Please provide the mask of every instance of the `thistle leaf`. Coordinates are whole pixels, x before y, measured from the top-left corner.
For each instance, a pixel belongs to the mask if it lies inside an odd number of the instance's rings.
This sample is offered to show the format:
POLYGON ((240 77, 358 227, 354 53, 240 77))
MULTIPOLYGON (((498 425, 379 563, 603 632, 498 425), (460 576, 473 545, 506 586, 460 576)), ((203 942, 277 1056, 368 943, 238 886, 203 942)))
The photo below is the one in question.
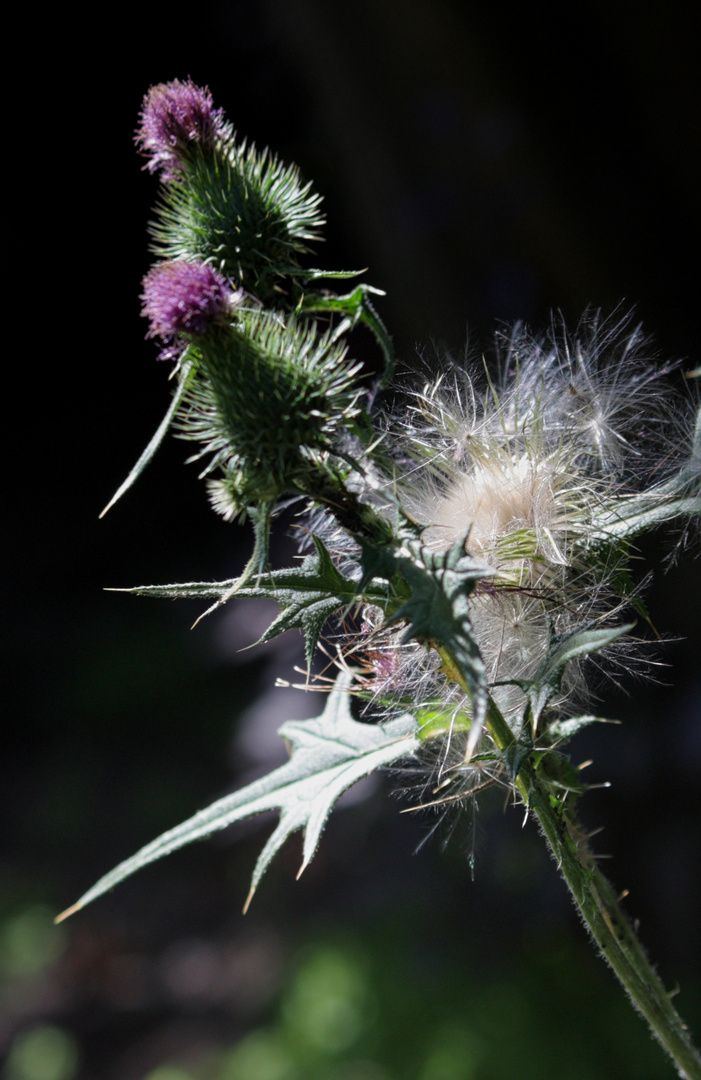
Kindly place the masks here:
POLYGON ((559 740, 569 740, 578 732, 585 727, 595 723, 611 723, 616 724, 620 721, 610 720, 594 715, 584 715, 556 722, 550 724, 548 730, 550 735, 554 736, 559 740))
MULTIPOLYGON (((652 527, 681 516, 701 516, 701 494, 678 498, 670 498, 653 491, 631 500, 626 506, 625 514, 619 510, 610 511, 597 519, 595 523, 599 530, 595 537, 605 539, 634 537, 652 527)), ((691 482, 680 474, 679 484, 691 482)))
POLYGON ((305 558, 301 568, 286 571, 286 583, 278 582, 275 598, 281 608, 280 613, 259 640, 262 644, 288 629, 296 627, 303 631, 305 638, 305 654, 308 667, 311 664, 322 629, 329 617, 340 608, 358 600, 356 583, 343 577, 334 566, 324 545, 317 537, 313 537, 316 551, 305 558))
MULTIPOLYGON (((160 585, 142 586, 127 588, 109 588, 105 591, 113 591, 153 597, 163 599, 191 599, 217 597, 222 597, 236 585, 238 578, 234 578, 218 582, 189 582, 185 583, 160 585)), ((251 594, 243 589, 235 595, 246 596, 251 594)), ((270 594, 266 590, 266 595, 270 594)))
POLYGON ((407 714, 382 725, 356 722, 351 715, 349 690, 353 675, 341 671, 321 716, 303 721, 291 721, 283 725, 279 733, 291 746, 291 760, 267 776, 220 800, 146 846, 102 878, 71 908, 64 912, 60 919, 83 907, 143 867, 184 846, 236 822, 268 810, 279 810, 279 824, 264 846, 255 867, 246 907, 271 860, 290 834, 299 829, 304 829, 303 859, 299 875, 312 859, 328 816, 340 795, 364 776, 413 752, 418 745, 416 721, 407 714))
POLYGON ((433 552, 417 541, 409 540, 396 560, 397 568, 412 589, 412 594, 391 617, 390 622, 405 620, 410 624, 404 640, 412 638, 444 646, 450 654, 469 690, 472 703, 472 721, 466 749, 466 759, 470 759, 482 731, 486 714, 487 692, 484 665, 472 633, 468 598, 479 580, 494 574, 494 570, 479 564, 467 554, 464 539, 456 542, 444 552, 433 552))
POLYGON ((559 690, 566 665, 572 660, 599 651, 633 629, 634 623, 607 628, 586 626, 562 635, 555 634, 551 625, 548 651, 539 669, 531 680, 511 679, 494 685, 510 683, 520 686, 528 696, 530 707, 532 728, 535 733, 541 715, 548 702, 559 690))
POLYGON ((552 634, 547 655, 533 681, 558 687, 566 664, 572 660, 601 650, 623 635, 631 631, 635 624, 630 623, 615 627, 586 627, 561 635, 552 634))
POLYGON ((300 628, 305 635, 305 650, 307 661, 311 662, 323 625, 334 612, 353 603, 362 601, 386 605, 388 591, 380 586, 368 586, 360 596, 356 582, 343 576, 335 567, 326 548, 318 538, 313 536, 315 551, 306 556, 300 567, 282 569, 259 575, 253 583, 237 587, 238 579, 216 582, 197 582, 167 585, 144 586, 127 589, 113 590, 161 598, 215 598, 222 602, 228 597, 264 598, 273 599, 280 604, 281 611, 257 643, 267 642, 289 628, 300 628))
POLYGON ((385 366, 380 386, 387 386, 394 369, 394 352, 390 335, 369 299, 369 294, 381 296, 386 295, 383 291, 365 284, 359 284, 351 293, 341 296, 330 293, 324 294, 309 294, 305 296, 302 305, 302 312, 336 313, 345 315, 348 320, 348 330, 360 323, 364 324, 373 334, 384 356, 385 366))
POLYGON ((511 783, 515 784, 520 769, 524 762, 529 758, 533 751, 533 745, 531 741, 514 740, 507 746, 503 752, 503 761, 511 783))
MULTIPOLYGON (((295 273, 305 281, 314 281, 322 279, 338 279, 347 280, 361 275, 366 272, 367 268, 359 271, 329 271, 318 269, 300 269, 295 273)), ((373 290, 379 293, 381 290, 373 290)))
POLYGON ((193 365, 189 360, 182 365, 178 384, 175 393, 165 416, 154 435, 125 480, 99 515, 101 519, 121 497, 134 483, 151 460, 162 442, 181 403, 186 392, 193 365))

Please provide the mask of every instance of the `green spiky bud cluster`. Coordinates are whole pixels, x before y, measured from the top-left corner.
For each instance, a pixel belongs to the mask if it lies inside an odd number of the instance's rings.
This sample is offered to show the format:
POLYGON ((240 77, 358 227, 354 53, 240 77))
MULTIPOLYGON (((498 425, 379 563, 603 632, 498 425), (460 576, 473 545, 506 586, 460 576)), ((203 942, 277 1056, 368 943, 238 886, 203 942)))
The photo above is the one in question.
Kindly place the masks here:
POLYGON ((151 88, 145 100, 136 142, 151 156, 146 168, 160 172, 165 183, 152 227, 155 253, 164 259, 206 261, 262 300, 269 300, 279 277, 299 272, 298 256, 308 253, 307 242, 318 238, 324 220, 319 210, 321 198, 302 182, 296 166, 286 166, 268 152, 236 140, 235 130, 215 108, 209 90, 177 81, 151 88))
POLYGON ((321 334, 313 323, 305 325, 262 310, 244 311, 240 320, 226 327, 213 326, 213 332, 199 343, 200 367, 185 395, 176 423, 184 437, 200 441, 204 448, 195 456, 209 459, 202 475, 224 474, 208 482, 213 505, 228 520, 254 502, 275 502, 282 494, 310 490, 309 473, 328 468, 328 456, 344 428, 352 427, 359 410, 354 379, 359 367, 346 360, 346 345, 336 342, 331 332, 321 334))
POLYGON ((235 279, 248 291, 267 301, 272 297, 277 278, 299 272, 298 256, 307 252, 307 241, 318 238, 318 231, 324 220, 319 211, 320 197, 312 192, 311 186, 302 184, 296 167, 286 167, 266 151, 258 152, 254 146, 237 145, 233 130, 227 129, 211 151, 206 148, 190 154, 181 173, 165 187, 152 228, 155 253, 167 259, 194 259, 211 262, 225 275, 235 279))
POLYGON ((341 475, 349 463, 343 444, 344 433, 361 425, 360 389, 354 384, 359 367, 348 360, 344 335, 358 323, 366 323, 383 349, 388 373, 391 363, 391 344, 368 299, 369 286, 359 285, 346 297, 316 287, 317 279, 354 277, 352 273, 302 269, 299 260, 323 224, 319 196, 303 183, 295 166, 287 167, 267 151, 240 142, 205 88, 177 80, 151 88, 144 101, 136 142, 147 158, 146 169, 161 174, 161 196, 151 231, 160 260, 144 279, 142 313, 150 322, 148 336, 162 341, 161 359, 177 360, 178 386, 166 419, 112 503, 127 489, 153 455, 167 429, 174 424, 181 436, 202 444, 194 459, 203 459, 213 505, 226 519, 265 506, 265 518, 280 495, 333 493, 343 488, 341 475))

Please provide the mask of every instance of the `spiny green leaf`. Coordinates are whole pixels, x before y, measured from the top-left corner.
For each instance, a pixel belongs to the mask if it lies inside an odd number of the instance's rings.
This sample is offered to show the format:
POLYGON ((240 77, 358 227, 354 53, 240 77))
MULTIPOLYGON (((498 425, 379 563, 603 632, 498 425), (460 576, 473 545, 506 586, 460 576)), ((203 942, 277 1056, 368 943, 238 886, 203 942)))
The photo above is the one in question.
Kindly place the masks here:
POLYGON ((632 630, 635 624, 631 623, 615 627, 599 627, 588 625, 561 635, 555 634, 552 624, 550 628, 550 640, 546 656, 533 678, 529 680, 514 679, 496 683, 495 685, 503 685, 508 683, 520 686, 527 693, 530 709, 532 730, 535 734, 541 714, 549 700, 559 691, 565 667, 572 660, 601 650, 623 635, 632 630))
POLYGON ((595 723, 618 723, 618 721, 605 719, 594 715, 584 715, 561 721, 557 721, 549 725, 548 730, 549 734, 560 740, 569 740, 579 731, 585 727, 595 723))
MULTIPOLYGON (((165 599, 205 599, 213 597, 220 598, 232 589, 239 579, 235 578, 217 582, 193 582, 174 584, 143 586, 124 588, 109 588, 105 591, 114 591, 165 599)), ((238 595, 251 595, 243 590, 238 595)), ((270 594, 266 590, 266 595, 270 594)))
POLYGON ((629 499, 614 499, 611 505, 598 516, 595 523, 599 530, 599 538, 605 541, 621 537, 631 537, 651 527, 680 516, 701 516, 701 407, 696 417, 692 447, 687 460, 672 477, 653 488, 629 499))
MULTIPOLYGON (((389 583, 395 579, 398 572, 398 565, 394 545, 386 544, 377 544, 361 541, 361 564, 362 574, 359 586, 359 591, 363 592, 371 582, 379 580, 389 583)), ((406 598, 410 594, 407 589, 406 598)))
POLYGON ((186 361, 181 366, 177 388, 167 412, 163 420, 152 438, 125 480, 99 515, 101 519, 109 510, 133 484, 151 460, 162 442, 181 403, 188 387, 189 381, 193 368, 192 362, 186 361))
POLYGON ((486 714, 487 692, 483 661, 472 633, 468 597, 479 581, 494 574, 494 569, 478 564, 467 552, 462 538, 444 552, 433 552, 416 540, 407 541, 396 558, 396 567, 412 589, 412 594, 391 617, 390 622, 405 620, 410 624, 404 639, 414 638, 445 647, 468 687, 472 704, 472 721, 466 749, 466 758, 470 759, 482 731, 486 714))
POLYGON ((531 740, 525 741, 516 739, 508 745, 503 752, 502 758, 510 780, 513 785, 515 783, 520 769, 524 762, 531 754, 534 748, 531 740))
POLYGON ((301 567, 287 571, 287 585, 280 581, 274 597, 281 607, 281 612, 261 637, 260 642, 266 642, 288 629, 296 627, 303 631, 305 638, 305 653, 308 666, 311 664, 322 629, 329 617, 342 607, 359 600, 356 583, 342 576, 334 566, 324 545, 317 537, 313 537, 316 552, 306 557, 301 567))
POLYGON ((679 498, 655 498, 651 493, 632 500, 625 505, 625 513, 621 510, 612 510, 605 515, 601 515, 595 522, 600 531, 598 535, 603 539, 616 538, 630 538, 666 521, 682 516, 701 516, 701 495, 679 498))
POLYGON ((560 635, 552 634, 548 652, 533 682, 546 683, 558 689, 565 666, 573 659, 599 651, 633 629, 634 622, 615 627, 598 627, 588 626, 560 635))
POLYGON ((361 596, 355 581, 345 577, 335 568, 327 550, 319 538, 313 536, 315 551, 307 555, 300 566, 272 571, 258 576, 253 583, 237 587, 240 578, 217 582, 146 586, 112 591, 120 591, 161 598, 216 598, 218 602, 240 597, 273 599, 282 607, 279 614, 261 637, 259 642, 266 642, 288 629, 296 627, 304 631, 306 659, 310 662, 324 624, 333 613, 355 602, 365 601, 383 606, 387 603, 387 590, 378 585, 365 587, 361 596))
POLYGON ((338 279, 347 280, 361 275, 366 272, 367 268, 357 271, 330 271, 318 269, 305 269, 301 268, 295 272, 296 276, 300 276, 306 281, 314 281, 324 279, 338 279))
POLYGON ((300 874, 312 859, 328 816, 340 795, 364 776, 414 752, 418 744, 415 720, 407 714, 383 725, 356 722, 351 715, 349 691, 353 676, 341 671, 321 716, 308 720, 287 722, 279 731, 291 748, 291 760, 267 776, 220 800, 146 846, 102 878, 58 919, 63 918, 86 905, 140 869, 175 850, 224 828, 235 822, 268 810, 279 810, 281 820, 261 852, 254 871, 247 906, 270 861, 290 834, 299 829, 304 829, 303 859, 300 874))
POLYGON ((384 296, 383 291, 365 284, 359 284, 351 293, 341 296, 332 293, 308 294, 302 299, 301 309, 302 313, 338 313, 346 316, 347 324, 342 330, 350 330, 359 323, 365 325, 373 334, 384 355, 385 367, 381 382, 383 387, 388 384, 394 369, 394 351, 390 335, 369 299, 369 294, 384 296))

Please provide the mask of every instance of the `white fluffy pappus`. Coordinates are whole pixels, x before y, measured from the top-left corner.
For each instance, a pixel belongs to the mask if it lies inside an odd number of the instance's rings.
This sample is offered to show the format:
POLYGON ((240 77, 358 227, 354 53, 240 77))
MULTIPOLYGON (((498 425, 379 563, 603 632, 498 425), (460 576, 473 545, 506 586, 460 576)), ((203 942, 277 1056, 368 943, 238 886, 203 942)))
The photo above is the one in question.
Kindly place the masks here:
MULTIPOLYGON (((479 583, 470 599, 470 618, 493 697, 514 729, 522 720, 526 695, 512 680, 532 679, 545 658, 552 633, 561 635, 590 626, 617 625, 637 595, 628 574, 629 543, 602 527, 630 499, 662 483, 682 466, 690 441, 687 402, 667 384, 673 365, 660 366, 649 342, 628 316, 610 320, 588 313, 573 334, 557 319, 541 338, 520 324, 497 337, 497 377, 492 381, 483 369, 448 363, 440 376, 413 393, 404 409, 390 418, 387 431, 394 472, 389 482, 393 497, 422 529, 426 547, 439 552, 465 536, 468 553, 494 570, 494 576, 479 583)), ((434 715, 437 708, 468 721, 450 722, 455 751, 443 755, 446 766, 460 759, 458 731, 469 725, 469 704, 460 688, 447 678, 435 653, 414 642, 402 645, 395 628, 383 628, 379 612, 366 612, 368 649, 374 660, 374 687, 378 699, 434 715)), ((553 716, 568 700, 588 697, 581 662, 568 663, 553 716)), ((606 650, 603 659, 626 669, 634 660, 639 646, 627 638, 606 650)), ((601 666, 601 653, 592 663, 601 666)))

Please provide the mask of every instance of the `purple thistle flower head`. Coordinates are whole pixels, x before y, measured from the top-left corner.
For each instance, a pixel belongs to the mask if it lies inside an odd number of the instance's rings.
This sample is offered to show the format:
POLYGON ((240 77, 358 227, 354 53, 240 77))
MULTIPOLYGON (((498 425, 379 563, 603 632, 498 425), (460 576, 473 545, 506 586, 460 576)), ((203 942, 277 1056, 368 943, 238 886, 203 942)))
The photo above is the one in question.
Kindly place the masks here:
POLYGON ((164 180, 173 179, 181 169, 181 159, 193 145, 198 144, 204 148, 212 148, 218 136, 222 134, 224 128, 223 109, 214 109, 212 95, 208 88, 200 88, 189 79, 184 82, 176 80, 151 87, 144 99, 138 127, 135 138, 138 147, 151 157, 145 168, 152 172, 160 171, 164 180))
MULTIPOLYGON (((147 337, 157 337, 169 342, 183 335, 196 338, 204 336, 212 325, 224 319, 238 296, 230 288, 225 278, 207 264, 173 261, 159 264, 152 268, 143 280, 142 315, 151 321, 147 337)), ((160 356, 164 359, 172 358, 179 350, 167 349, 160 356)))

